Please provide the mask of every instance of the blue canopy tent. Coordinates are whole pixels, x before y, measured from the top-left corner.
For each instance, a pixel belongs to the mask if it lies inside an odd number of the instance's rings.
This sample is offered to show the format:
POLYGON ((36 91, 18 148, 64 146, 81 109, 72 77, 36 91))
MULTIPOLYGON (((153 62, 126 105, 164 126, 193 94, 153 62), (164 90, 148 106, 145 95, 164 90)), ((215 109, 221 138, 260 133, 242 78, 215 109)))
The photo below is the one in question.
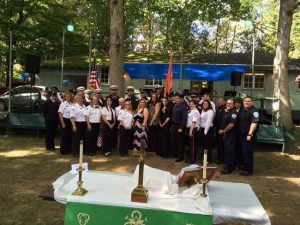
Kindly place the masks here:
MULTIPOLYGON (((245 65, 228 65, 194 64, 183 64, 182 79, 187 80, 217 81, 231 81, 231 72, 239 72, 244 73, 249 67, 245 65)), ((127 72, 132 79, 166 79, 168 71, 169 64, 140 63, 125 63, 125 68, 127 72)), ((180 64, 173 64, 173 79, 180 79, 180 64)))

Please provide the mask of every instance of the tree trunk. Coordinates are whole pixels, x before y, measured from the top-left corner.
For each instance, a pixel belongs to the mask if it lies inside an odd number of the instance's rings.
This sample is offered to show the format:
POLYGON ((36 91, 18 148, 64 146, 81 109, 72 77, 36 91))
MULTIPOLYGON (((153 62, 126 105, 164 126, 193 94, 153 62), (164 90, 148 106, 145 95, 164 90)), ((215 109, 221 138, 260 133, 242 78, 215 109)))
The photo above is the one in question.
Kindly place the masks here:
POLYGON ((110 0, 110 45, 109 56, 110 60, 109 67, 109 76, 110 84, 118 85, 118 94, 123 97, 124 93, 124 0, 110 0))
POLYGON ((296 8, 296 0, 280 0, 280 9, 278 26, 277 37, 276 55, 274 59, 274 78, 274 94, 279 100, 279 113, 278 122, 284 125, 286 130, 293 130, 294 126, 291 115, 291 107, 289 90, 288 77, 288 59, 289 51, 290 37, 294 11, 296 8))

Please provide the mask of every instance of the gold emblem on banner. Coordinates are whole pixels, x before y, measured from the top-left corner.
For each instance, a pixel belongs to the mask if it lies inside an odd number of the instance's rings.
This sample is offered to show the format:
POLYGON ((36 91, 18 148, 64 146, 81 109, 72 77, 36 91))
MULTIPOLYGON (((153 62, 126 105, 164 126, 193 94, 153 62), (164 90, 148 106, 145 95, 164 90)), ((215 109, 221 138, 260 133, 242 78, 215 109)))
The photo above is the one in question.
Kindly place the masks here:
POLYGON ((90 219, 90 215, 85 213, 78 213, 77 216, 77 220, 79 225, 86 225, 88 224, 90 219))
POLYGON ((123 224, 125 225, 146 225, 147 219, 147 218, 142 219, 142 215, 140 211, 135 210, 131 213, 131 218, 129 218, 128 214, 124 219, 128 221, 123 224))

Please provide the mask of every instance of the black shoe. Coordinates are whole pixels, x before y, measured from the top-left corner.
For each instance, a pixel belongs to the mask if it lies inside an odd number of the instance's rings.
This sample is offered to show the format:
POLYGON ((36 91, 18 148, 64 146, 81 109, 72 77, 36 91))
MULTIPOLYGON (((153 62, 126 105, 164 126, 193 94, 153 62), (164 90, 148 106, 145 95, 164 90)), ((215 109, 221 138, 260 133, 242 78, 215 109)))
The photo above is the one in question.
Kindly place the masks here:
POLYGON ((232 170, 224 169, 219 173, 224 175, 227 174, 231 174, 232 172, 232 170))
POLYGON ((180 162, 184 160, 183 158, 179 158, 174 161, 176 162, 180 162))
POLYGON ((247 171, 241 171, 240 174, 242 176, 249 176, 253 175, 253 172, 247 171))

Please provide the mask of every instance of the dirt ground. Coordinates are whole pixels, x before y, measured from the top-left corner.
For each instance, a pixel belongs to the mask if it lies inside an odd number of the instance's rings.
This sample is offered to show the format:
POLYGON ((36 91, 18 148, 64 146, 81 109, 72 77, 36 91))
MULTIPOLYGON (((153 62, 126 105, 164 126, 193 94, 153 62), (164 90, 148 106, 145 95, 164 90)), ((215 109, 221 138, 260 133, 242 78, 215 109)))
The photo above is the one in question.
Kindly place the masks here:
MULTIPOLYGON (((65 206, 60 203, 42 200, 36 196, 60 176, 70 170, 70 165, 78 161, 71 156, 62 156, 58 152, 50 153, 44 150, 44 141, 33 134, 16 135, 12 133, 5 136, 0 136, 0 224, 3 225, 63 225, 65 206)), ((246 183, 250 184, 269 216, 273 225, 300 225, 300 133, 300 126, 297 129, 297 139, 293 150, 284 154, 280 152, 280 146, 276 145, 257 145, 255 156, 255 168, 254 175, 249 177, 243 177, 239 175, 237 171, 229 175, 223 175, 217 174, 214 180, 246 183)), ((124 158, 120 158, 116 153, 111 157, 107 158, 101 155, 94 157, 87 156, 85 160, 89 162, 89 168, 92 170, 112 171, 121 173, 126 172, 132 173, 137 163, 137 158, 128 157, 124 158)), ((174 159, 164 159, 154 156, 150 156, 146 158, 146 164, 153 167, 172 172, 174 174, 178 174, 181 168, 188 164, 182 163, 174 163, 174 159)), ((232 224, 247 224, 241 222, 231 223, 232 224)), ((57 148, 59 143, 57 139, 57 148)))

